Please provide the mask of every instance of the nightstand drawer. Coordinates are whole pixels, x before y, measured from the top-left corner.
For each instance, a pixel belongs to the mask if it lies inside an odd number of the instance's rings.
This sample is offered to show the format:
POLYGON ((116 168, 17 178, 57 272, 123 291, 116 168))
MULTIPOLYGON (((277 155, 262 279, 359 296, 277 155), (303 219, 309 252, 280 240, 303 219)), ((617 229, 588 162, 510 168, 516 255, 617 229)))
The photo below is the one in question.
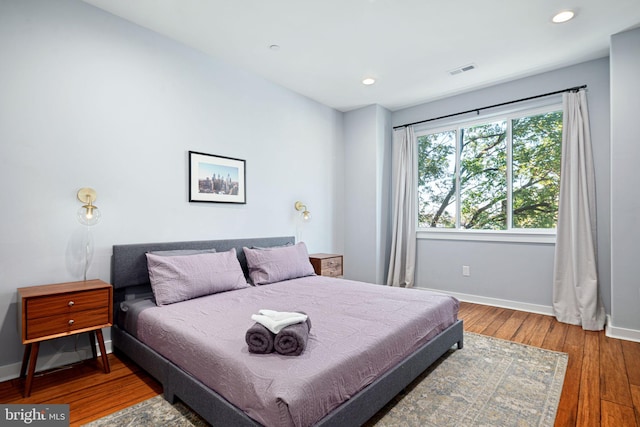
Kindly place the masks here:
POLYGON ((103 325, 108 327, 109 323, 109 308, 104 306, 94 309, 81 311, 74 313, 56 315, 47 317, 43 317, 29 320, 26 326, 26 337, 30 340, 53 335, 69 333, 74 331, 103 325))
POLYGON ((26 303, 26 319, 29 321, 40 318, 63 314, 71 314, 87 310, 109 307, 110 301, 110 294, 108 289, 91 290, 65 293, 59 295, 30 298, 26 303))
POLYGON ((339 277, 343 275, 343 255, 329 254, 320 253, 318 254, 312 254, 308 256, 316 274, 319 275, 331 277, 339 277))
POLYGON ((342 257, 336 257, 334 258, 325 259, 321 260, 321 271, 322 275, 327 276, 335 277, 343 275, 342 268, 342 257))

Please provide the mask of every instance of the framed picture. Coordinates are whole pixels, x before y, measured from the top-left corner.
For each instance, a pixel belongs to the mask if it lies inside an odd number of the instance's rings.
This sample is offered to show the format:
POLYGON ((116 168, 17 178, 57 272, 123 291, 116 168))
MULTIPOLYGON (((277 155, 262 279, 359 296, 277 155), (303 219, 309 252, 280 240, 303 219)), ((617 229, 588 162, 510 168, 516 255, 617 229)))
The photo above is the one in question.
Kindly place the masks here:
POLYGON ((189 151, 189 202, 198 202, 233 203, 246 204, 245 161, 240 159, 189 151))

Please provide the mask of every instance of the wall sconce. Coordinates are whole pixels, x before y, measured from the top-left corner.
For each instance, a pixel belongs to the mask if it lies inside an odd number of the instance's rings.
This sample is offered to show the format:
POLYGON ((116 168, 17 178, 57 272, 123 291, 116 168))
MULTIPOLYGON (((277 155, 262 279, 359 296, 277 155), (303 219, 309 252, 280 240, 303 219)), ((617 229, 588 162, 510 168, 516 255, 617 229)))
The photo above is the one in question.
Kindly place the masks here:
POLYGON ((99 222, 101 215, 100 211, 97 206, 93 205, 93 202, 97 199, 97 194, 94 189, 85 187, 78 190, 77 197, 81 202, 85 203, 82 207, 78 209, 77 216, 79 222, 84 225, 93 226, 99 222))
POLYGON ((301 216, 303 221, 310 221, 311 217, 311 213, 307 210, 307 206, 302 203, 303 202, 297 201, 296 201, 294 206, 297 211, 302 211, 301 216))

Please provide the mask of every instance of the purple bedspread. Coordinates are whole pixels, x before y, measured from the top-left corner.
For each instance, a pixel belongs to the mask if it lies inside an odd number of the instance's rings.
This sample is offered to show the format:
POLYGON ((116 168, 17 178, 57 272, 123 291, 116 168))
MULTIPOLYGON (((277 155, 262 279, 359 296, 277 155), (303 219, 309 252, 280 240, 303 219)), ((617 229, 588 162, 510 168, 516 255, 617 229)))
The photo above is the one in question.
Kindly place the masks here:
POLYGON ((455 298, 422 290, 395 288, 319 276, 311 276, 267 285, 231 291, 164 306, 145 309, 138 317, 136 334, 139 339, 200 380, 257 421, 267 426, 311 426, 423 344, 456 321, 459 305, 455 298), (300 356, 289 357, 276 354, 250 354, 245 341, 245 332, 254 323, 250 316, 261 308, 282 311, 302 311, 308 314, 313 324, 306 350, 300 356))

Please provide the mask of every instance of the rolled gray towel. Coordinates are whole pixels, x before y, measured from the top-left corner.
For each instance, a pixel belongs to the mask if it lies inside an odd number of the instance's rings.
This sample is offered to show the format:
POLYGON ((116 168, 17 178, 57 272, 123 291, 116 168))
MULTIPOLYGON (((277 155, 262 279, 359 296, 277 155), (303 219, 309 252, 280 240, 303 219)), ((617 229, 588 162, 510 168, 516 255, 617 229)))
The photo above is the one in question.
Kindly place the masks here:
POLYGON ((248 329, 245 336, 245 340, 248 346, 250 353, 263 354, 267 354, 274 351, 274 339, 275 335, 264 326, 257 322, 248 329))
POLYGON ((284 328, 275 336, 274 345, 275 350, 280 354, 288 356, 299 356, 306 348, 307 343, 311 327, 311 323, 308 317, 306 322, 290 325, 284 328))

